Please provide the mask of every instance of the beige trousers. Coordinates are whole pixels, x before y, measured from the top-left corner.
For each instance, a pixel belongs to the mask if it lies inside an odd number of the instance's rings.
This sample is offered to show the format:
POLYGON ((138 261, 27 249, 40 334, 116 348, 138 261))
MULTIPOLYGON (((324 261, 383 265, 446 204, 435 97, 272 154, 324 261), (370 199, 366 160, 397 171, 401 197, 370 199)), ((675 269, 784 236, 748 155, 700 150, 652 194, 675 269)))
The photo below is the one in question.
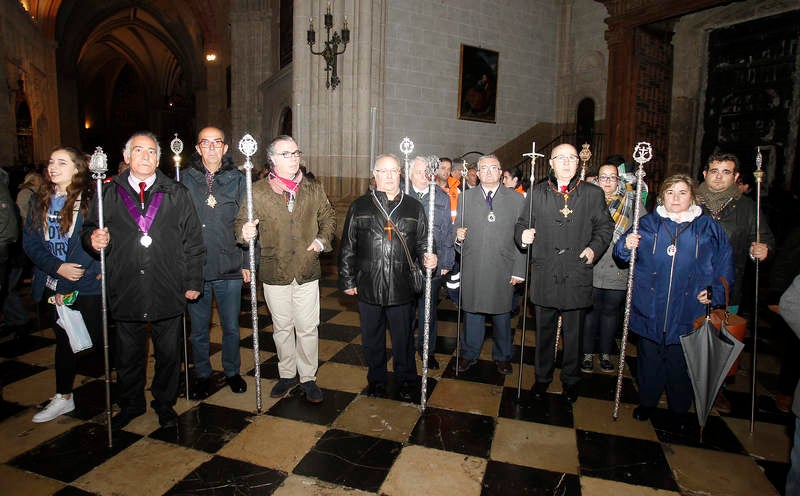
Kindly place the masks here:
POLYGON ((273 338, 276 346, 279 362, 278 369, 280 378, 293 378, 297 373, 301 383, 316 380, 316 373, 318 366, 318 330, 320 310, 319 284, 316 280, 300 285, 294 279, 290 285, 273 285, 263 284, 266 301, 271 314, 273 325, 273 338))

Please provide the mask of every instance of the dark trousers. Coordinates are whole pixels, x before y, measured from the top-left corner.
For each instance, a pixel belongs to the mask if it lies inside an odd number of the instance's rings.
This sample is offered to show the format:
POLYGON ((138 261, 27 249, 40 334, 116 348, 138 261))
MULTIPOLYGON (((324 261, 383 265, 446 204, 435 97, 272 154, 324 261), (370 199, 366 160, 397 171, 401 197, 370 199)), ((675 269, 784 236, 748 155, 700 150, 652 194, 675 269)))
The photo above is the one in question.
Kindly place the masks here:
POLYGON ((594 288, 594 294, 593 307, 586 312, 583 333, 583 354, 593 353, 608 354, 614 353, 614 336, 619 328, 619 319, 621 307, 625 299, 626 291, 622 290, 617 290, 594 288))
POLYGON ((387 379, 387 358, 385 333, 388 322, 392 346, 392 352, 395 376, 398 381, 411 381, 417 378, 413 341, 414 304, 410 303, 401 305, 387 306, 374 305, 359 301, 359 308, 361 325, 362 343, 366 360, 369 368, 367 378, 369 382, 386 383, 387 379))
MULTIPOLYGON (((66 331, 59 324, 53 324, 53 328, 56 339, 55 362, 56 384, 56 392, 63 395, 72 393, 77 363, 76 356, 71 347, 66 331)), ((93 344, 92 348, 93 352, 102 353, 103 344, 102 340, 102 322, 101 295, 79 295, 70 308, 80 312, 89 332, 93 344)), ((57 312, 54 305, 48 304, 52 309, 54 323, 58 320, 57 312)), ((51 296, 53 292, 49 292, 46 296, 51 296)))
POLYGON ((664 345, 639 336, 638 347, 638 376, 640 405, 644 407, 656 407, 663 391, 666 387, 669 409, 676 413, 686 413, 689 409, 693 396, 693 391, 688 373, 686 361, 680 344, 664 345))
MULTIPOLYGON (((144 392, 146 376, 146 355, 148 322, 132 321, 116 321, 117 379, 120 407, 141 410, 146 408, 144 392)), ((151 392, 157 407, 174 405, 177 397, 180 369, 181 315, 171 318, 150 322, 155 359, 155 373, 151 386, 151 392)))
POLYGON ((549 384, 553 378, 555 362, 555 349, 554 351, 558 315, 562 315, 562 327, 563 353, 561 377, 562 384, 572 386, 576 385, 581 380, 579 365, 581 349, 581 338, 585 309, 562 310, 535 305, 536 323, 536 337, 535 362, 536 382, 549 384))

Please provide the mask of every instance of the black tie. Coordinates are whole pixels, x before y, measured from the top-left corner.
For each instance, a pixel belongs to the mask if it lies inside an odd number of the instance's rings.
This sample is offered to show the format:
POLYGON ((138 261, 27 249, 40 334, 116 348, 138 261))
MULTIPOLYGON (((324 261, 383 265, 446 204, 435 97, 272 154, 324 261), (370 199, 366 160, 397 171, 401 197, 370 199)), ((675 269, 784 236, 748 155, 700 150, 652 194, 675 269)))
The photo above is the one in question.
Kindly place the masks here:
POLYGON ((492 203, 492 191, 488 191, 486 197, 486 202, 488 207, 490 211, 493 210, 492 203))
POLYGON ((425 192, 424 191, 420 191, 419 193, 418 191, 418 196, 420 200, 422 200, 425 194, 425 192))

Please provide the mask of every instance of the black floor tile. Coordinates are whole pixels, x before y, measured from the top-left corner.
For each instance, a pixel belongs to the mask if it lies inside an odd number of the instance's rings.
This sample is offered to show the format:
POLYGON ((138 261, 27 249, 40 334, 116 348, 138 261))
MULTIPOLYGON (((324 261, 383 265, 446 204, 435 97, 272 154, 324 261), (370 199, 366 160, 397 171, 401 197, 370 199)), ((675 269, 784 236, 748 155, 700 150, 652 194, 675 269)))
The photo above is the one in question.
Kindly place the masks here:
MULTIPOLYGON (((260 363, 260 371, 259 371, 261 379, 279 379, 279 373, 278 368, 279 360, 277 355, 273 355, 273 356, 266 360, 260 363)), ((246 375, 251 376, 255 376, 255 368, 248 370, 246 375)), ((320 361, 320 365, 323 363, 320 361)))
POLYGON ((504 387, 499 410, 500 417, 571 428, 574 426, 574 421, 572 407, 560 393, 546 393, 541 400, 534 399, 530 390, 522 389, 519 400, 517 400, 517 387, 504 387))
POLYGON ((640 485, 673 491, 679 490, 660 444, 656 442, 580 430, 576 430, 576 436, 578 445, 580 470, 582 475, 621 482, 634 485, 640 485))
MULTIPOLYGON (((535 362, 535 346, 525 346, 524 361, 523 363, 526 365, 533 366, 535 362)), ((519 364, 520 360, 520 345, 513 345, 512 362, 518 364, 519 364)))
MULTIPOLYGON (((618 377, 616 373, 610 374, 599 372, 599 368, 595 368, 595 373, 582 373, 579 389, 579 395, 591 398, 610 401, 615 401, 617 379, 618 377)), ((638 395, 632 379, 623 377, 620 399, 622 403, 638 404, 639 400, 638 395)))
MULTIPOLYGON (((276 347, 274 341, 272 331, 262 331, 264 330, 258 332, 259 342, 259 349, 260 351, 276 353, 276 347)), ((240 346, 245 348, 254 349, 254 341, 252 331, 247 336, 240 341, 240 346)))
POLYGON ((338 341, 349 342, 361 334, 359 327, 353 326, 349 326, 337 324, 324 323, 319 326, 319 338, 338 341))
POLYGON ((336 484, 343 485, 366 491, 378 491, 402 447, 401 443, 333 429, 326 432, 313 448, 305 456, 292 471, 296 474, 313 477, 336 484))
POLYGON ((196 468, 182 480, 175 484, 165 495, 243 496, 256 495, 270 495, 281 485, 286 476, 283 472, 220 456, 216 456, 196 468))
MULTIPOLYGON (((79 386, 73 390, 75 405, 75 410, 66 415, 71 417, 83 420, 88 420, 93 418, 106 410, 105 380, 95 380, 79 386)), ((112 403, 115 399, 115 392, 116 388, 115 383, 111 383, 111 393, 112 403)))
POLYGON ((489 460, 482 483, 482 496, 502 496, 519 495, 524 496, 528 495, 535 496, 581 496, 581 487, 579 477, 573 474, 560 473, 489 460))
POLYGON ((473 366, 466 371, 456 373, 455 367, 457 362, 454 355, 448 363, 443 374, 443 378, 452 378, 500 386, 504 385, 506 376, 498 372, 494 361, 484 360, 479 359, 473 366))
MULTIPOLYGON (((367 367, 368 365, 364 353, 362 345, 358 344, 350 343, 337 352, 329 361, 339 363, 367 367)), ((387 359, 391 358, 391 351, 387 349, 387 359)))
POLYGON ((0 386, 9 384, 18 381, 36 374, 47 369, 47 368, 29 364, 13 360, 9 360, 0 362, 0 386))
POLYGON ((92 493, 88 492, 76 487, 72 486, 65 486, 65 487, 53 494, 53 496, 95 496, 96 493, 92 493))
POLYGON ((137 441, 141 436, 124 430, 115 431, 113 439, 113 448, 107 448, 108 440, 106 426, 94 423, 84 423, 59 436, 36 447, 18 456, 8 463, 13 466, 64 482, 71 482, 88 472, 137 441))
POLYGON ((457 345, 457 339, 456 337, 437 335, 437 337, 435 349, 435 353, 451 355, 455 353, 457 345))
MULTIPOLYGON (((249 302, 243 302, 242 307, 242 312, 239 316, 239 327, 253 330, 252 329, 252 316, 249 302)), ((258 316, 258 327, 262 330, 272 324, 272 321, 270 316, 259 313, 258 316)))
POLYGON ((252 414, 248 412, 205 403, 200 404, 179 416, 177 427, 167 428, 160 428, 148 436, 152 438, 211 453, 216 452, 246 427, 252 414))
POLYGON ((26 409, 28 407, 12 402, 10 402, 0 399, 0 421, 2 421, 13 416, 26 409))
POLYGON ((754 458, 754 460, 763 470, 766 476, 770 482, 782 496, 790 496, 785 493, 787 475, 791 464, 754 458))
POLYGON ((741 454, 746 454, 746 451, 735 435, 728 427, 724 420, 717 416, 709 415, 703 431, 702 442, 700 436, 700 429, 696 414, 691 412, 682 416, 683 422, 678 422, 678 416, 664 409, 656 409, 651 416, 651 421, 661 442, 670 443, 741 454))
MULTIPOLYGON (((389 372, 386 386, 387 392, 387 398, 405 402, 406 400, 401 399, 399 395, 401 384, 398 384, 393 372, 389 372)), ((413 386, 412 391, 412 399, 411 403, 420 404, 421 392, 421 372, 413 386)), ((430 399, 434 389, 438 385, 438 381, 429 376, 427 381, 426 398, 430 399)), ((361 394, 366 396, 369 389, 369 385, 362 390, 361 394)))
POLYGON ((357 395, 352 393, 335 390, 323 389, 324 402, 315 404, 306 401, 301 386, 292 391, 287 397, 281 399, 270 408, 267 413, 274 416, 322 425, 330 425, 357 395))
POLYGON ((330 309, 320 308, 320 322, 325 323, 332 318, 341 313, 341 310, 335 309, 330 309))
POLYGON ((6 340, 0 347, 0 357, 7 358, 14 358, 45 347, 55 345, 56 340, 34 335, 26 335, 17 339, 6 340))
POLYGON ((409 443, 447 451, 455 452, 467 455, 488 458, 495 429, 495 421, 493 417, 428 407, 419 419, 413 430, 409 439, 409 443))

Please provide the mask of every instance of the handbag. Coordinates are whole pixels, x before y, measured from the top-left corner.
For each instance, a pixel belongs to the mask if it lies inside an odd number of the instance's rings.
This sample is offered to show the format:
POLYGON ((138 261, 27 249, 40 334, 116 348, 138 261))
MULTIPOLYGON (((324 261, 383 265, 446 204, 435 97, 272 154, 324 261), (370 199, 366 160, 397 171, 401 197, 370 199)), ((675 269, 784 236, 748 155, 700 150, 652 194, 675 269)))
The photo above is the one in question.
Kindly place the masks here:
MULTIPOLYGON (((732 314, 728 311, 729 303, 729 285, 725 277, 719 277, 725 289, 725 309, 721 308, 713 309, 711 313, 710 322, 717 330, 721 329, 722 323, 724 323, 727 330, 738 340, 743 342, 747 327, 748 320, 738 315, 732 314)), ((729 377, 734 376, 738 369, 740 358, 737 358, 727 375, 729 377)), ((694 329, 698 328, 705 322, 705 316, 702 316, 694 321, 694 329)))
POLYGON ((83 319, 82 315, 79 311, 71 309, 66 305, 56 305, 57 313, 59 317, 57 324, 61 326, 65 331, 68 337, 73 352, 77 353, 93 346, 88 330, 83 319))
POLYGON ((374 196, 371 198, 386 219, 390 229, 395 232, 399 239, 404 250, 410 270, 409 279, 409 283, 412 290, 418 294, 423 292, 425 285, 426 276, 418 264, 414 262, 411 256, 410 251, 403 235, 393 222, 392 222, 378 203, 376 198, 374 196))

